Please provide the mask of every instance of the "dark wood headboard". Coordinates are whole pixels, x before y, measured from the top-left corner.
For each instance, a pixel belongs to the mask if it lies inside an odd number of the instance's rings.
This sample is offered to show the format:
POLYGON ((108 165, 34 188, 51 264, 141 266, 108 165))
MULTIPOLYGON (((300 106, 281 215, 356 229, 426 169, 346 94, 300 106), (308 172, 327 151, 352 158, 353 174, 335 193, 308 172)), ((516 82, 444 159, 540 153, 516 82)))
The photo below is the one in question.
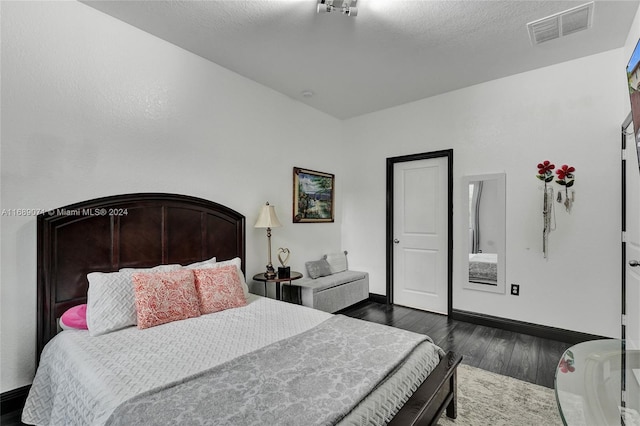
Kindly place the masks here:
POLYGON ((243 272, 245 267, 245 217, 232 209, 204 199, 181 195, 157 193, 140 193, 99 198, 63 207, 37 216, 37 360, 46 343, 57 334, 57 320, 68 308, 86 302, 88 283, 86 275, 92 271, 112 272, 124 267, 147 267, 163 264, 186 264, 215 257, 220 260, 224 260, 241 257, 243 272))

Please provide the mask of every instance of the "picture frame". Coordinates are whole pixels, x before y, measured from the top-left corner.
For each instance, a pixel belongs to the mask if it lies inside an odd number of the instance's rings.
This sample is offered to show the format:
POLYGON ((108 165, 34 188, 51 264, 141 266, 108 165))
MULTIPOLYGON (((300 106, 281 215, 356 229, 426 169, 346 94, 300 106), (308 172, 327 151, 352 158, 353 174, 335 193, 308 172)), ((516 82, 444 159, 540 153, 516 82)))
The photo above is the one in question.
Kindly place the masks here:
POLYGON ((293 167, 293 223, 313 223, 334 222, 335 190, 335 177, 333 174, 315 171, 297 167, 293 167))

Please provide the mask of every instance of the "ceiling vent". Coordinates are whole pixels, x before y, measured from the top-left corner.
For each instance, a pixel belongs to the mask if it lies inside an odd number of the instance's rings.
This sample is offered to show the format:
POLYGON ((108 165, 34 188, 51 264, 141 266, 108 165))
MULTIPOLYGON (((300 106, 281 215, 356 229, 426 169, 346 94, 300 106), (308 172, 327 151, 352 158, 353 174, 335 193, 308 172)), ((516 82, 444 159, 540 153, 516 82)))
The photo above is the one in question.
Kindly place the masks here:
POLYGON ((527 26, 532 44, 535 45, 580 31, 588 29, 592 26, 594 2, 590 2, 547 17, 528 23, 527 26))

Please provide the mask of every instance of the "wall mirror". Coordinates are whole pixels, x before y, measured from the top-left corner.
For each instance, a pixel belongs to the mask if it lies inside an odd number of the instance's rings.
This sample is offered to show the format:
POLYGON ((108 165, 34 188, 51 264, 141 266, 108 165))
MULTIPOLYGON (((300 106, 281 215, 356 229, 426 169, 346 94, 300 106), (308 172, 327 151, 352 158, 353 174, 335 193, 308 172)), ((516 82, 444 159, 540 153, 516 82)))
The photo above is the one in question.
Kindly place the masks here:
POLYGON ((462 201, 464 222, 461 227, 463 231, 463 245, 465 252, 462 261, 462 281, 465 288, 497 293, 505 293, 506 286, 505 267, 506 259, 505 252, 506 240, 505 236, 506 202, 506 175, 503 173, 463 176, 462 201))

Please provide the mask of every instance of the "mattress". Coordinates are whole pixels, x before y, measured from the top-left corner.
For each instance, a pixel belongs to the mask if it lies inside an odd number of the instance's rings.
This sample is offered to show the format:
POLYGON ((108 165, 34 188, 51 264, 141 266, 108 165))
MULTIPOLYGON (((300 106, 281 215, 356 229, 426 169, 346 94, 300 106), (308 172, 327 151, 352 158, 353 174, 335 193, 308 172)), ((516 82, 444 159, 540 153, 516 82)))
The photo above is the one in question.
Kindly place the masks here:
MULTIPOLYGON (((96 337, 89 337, 87 331, 69 330, 60 333, 46 346, 23 413, 23 422, 30 424, 104 424, 118 407, 137 395, 154 390, 212 368, 244 355, 310 330, 332 317, 327 313, 250 294, 247 306, 162 325, 144 330, 133 327, 96 337)), ((343 424, 384 424, 398 409, 429 373, 443 352, 429 342, 421 345, 385 380, 343 420, 343 424)))

